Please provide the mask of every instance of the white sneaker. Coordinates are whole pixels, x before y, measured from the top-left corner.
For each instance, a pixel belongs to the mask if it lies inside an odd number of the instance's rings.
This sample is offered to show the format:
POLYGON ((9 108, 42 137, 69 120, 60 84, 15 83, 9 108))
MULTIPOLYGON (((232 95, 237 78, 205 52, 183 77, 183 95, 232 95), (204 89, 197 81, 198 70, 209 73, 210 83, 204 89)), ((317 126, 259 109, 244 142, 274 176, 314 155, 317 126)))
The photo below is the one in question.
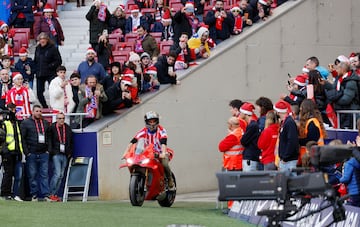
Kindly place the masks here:
POLYGON ((24 202, 23 201, 19 196, 15 196, 13 199, 16 201, 20 202, 24 202))
POLYGON ((33 196, 31 200, 33 202, 37 202, 38 200, 39 199, 35 196, 33 196))

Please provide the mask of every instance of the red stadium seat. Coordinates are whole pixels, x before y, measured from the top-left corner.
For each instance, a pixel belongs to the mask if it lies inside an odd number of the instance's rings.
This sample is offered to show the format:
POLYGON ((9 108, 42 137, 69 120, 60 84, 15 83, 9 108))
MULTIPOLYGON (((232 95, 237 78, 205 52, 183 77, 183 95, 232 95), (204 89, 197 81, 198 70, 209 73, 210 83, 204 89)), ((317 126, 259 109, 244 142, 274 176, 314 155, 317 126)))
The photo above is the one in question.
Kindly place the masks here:
POLYGON ((127 33, 129 34, 125 34, 124 41, 127 42, 131 42, 135 43, 138 38, 138 35, 135 33, 127 33))
POLYGON ((170 49, 174 42, 172 41, 174 40, 167 40, 165 41, 161 41, 160 44, 160 54, 165 55, 167 55, 170 51, 170 49))
POLYGON ((149 34, 154 37, 158 44, 161 42, 162 32, 150 32, 149 34))
POLYGON ((134 51, 134 43, 132 42, 121 42, 117 43, 114 47, 114 51, 124 51, 122 50, 129 51, 134 51))
POLYGON ((119 33, 110 33, 108 39, 109 39, 109 43, 113 45, 114 46, 121 41, 122 35, 119 33))
POLYGON ((30 33, 30 28, 14 28, 15 32, 15 34, 13 38, 14 41, 14 45, 13 50, 14 56, 18 56, 19 55, 19 51, 21 47, 26 47, 27 49, 29 45, 30 33))
POLYGON ((114 62, 121 62, 119 63, 123 64, 128 61, 129 57, 129 55, 130 51, 125 50, 123 51, 112 51, 113 59, 114 62))
POLYGON ((58 5, 64 5, 64 0, 57 0, 56 3, 58 5))

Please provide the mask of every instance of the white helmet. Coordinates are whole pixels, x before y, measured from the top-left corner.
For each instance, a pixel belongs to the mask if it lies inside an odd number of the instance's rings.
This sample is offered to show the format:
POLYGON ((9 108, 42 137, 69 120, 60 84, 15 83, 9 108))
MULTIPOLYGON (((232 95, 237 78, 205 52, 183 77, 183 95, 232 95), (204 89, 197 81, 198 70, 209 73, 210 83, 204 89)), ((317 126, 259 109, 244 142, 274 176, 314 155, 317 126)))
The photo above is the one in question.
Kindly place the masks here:
POLYGON ((150 111, 146 113, 144 117, 145 123, 147 128, 151 131, 152 131, 156 130, 158 125, 159 125, 159 114, 153 111, 150 111), (154 119, 156 120, 156 124, 152 125, 149 124, 149 120, 152 120, 150 119, 154 119))

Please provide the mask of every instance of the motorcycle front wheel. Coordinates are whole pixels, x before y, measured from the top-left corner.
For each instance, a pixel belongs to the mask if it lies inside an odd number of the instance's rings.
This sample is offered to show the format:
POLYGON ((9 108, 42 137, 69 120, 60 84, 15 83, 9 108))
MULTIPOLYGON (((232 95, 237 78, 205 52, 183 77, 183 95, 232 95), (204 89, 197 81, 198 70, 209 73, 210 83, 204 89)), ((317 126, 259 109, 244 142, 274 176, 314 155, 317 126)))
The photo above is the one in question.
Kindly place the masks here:
POLYGON ((132 175, 130 179, 129 192, 131 204, 134 206, 142 206, 143 203, 145 198, 144 183, 144 177, 140 175, 132 175))

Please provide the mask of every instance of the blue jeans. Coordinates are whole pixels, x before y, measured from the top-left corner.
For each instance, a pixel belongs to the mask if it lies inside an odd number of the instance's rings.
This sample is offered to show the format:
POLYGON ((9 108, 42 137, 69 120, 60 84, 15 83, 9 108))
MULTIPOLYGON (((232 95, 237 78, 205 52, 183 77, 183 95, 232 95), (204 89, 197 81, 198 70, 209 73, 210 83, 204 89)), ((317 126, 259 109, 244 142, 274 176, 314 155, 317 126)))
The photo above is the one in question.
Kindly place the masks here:
POLYGON ((49 195, 49 182, 48 171, 49 155, 48 153, 34 154, 30 153, 26 158, 27 164, 28 173, 30 190, 31 195, 34 196, 45 197, 49 195), (40 185, 37 184, 39 183, 40 185), (40 187, 40 192, 39 190, 40 187))
POLYGON ((59 190, 61 184, 63 179, 65 170, 67 165, 67 159, 66 155, 62 154, 57 154, 52 157, 53 165, 53 175, 50 182, 50 191, 51 195, 56 195, 59 190))
POLYGON ((243 172, 257 171, 258 170, 259 162, 250 160, 243 160, 242 163, 243 172))
MULTIPOLYGON (((297 162, 299 160, 293 160, 286 162, 285 162, 281 160, 280 159, 279 166, 279 170, 282 171, 292 171, 290 170, 296 168, 297 162)), ((292 174, 295 175, 295 173, 292 174)))

